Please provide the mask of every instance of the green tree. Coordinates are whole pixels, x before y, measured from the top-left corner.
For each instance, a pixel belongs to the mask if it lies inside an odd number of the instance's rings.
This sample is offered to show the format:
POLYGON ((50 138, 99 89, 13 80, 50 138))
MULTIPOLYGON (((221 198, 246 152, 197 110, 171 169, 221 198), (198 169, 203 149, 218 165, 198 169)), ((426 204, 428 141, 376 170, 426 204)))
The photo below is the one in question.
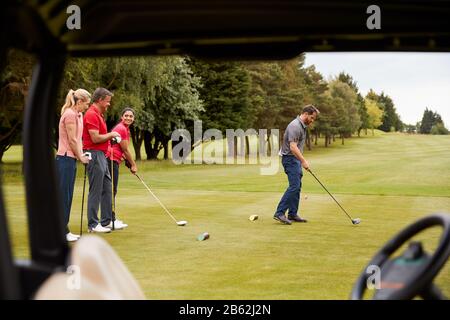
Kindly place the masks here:
POLYGON ((320 98, 320 104, 318 104, 319 109, 321 113, 318 119, 314 124, 315 143, 317 144, 318 138, 322 134, 324 138, 324 144, 326 148, 332 142, 332 137, 337 133, 337 129, 335 126, 335 120, 338 116, 337 109, 334 104, 332 96, 330 90, 328 90, 322 94, 320 98))
POLYGON ((390 97, 382 92, 379 97, 377 102, 383 106, 383 120, 382 118, 383 123, 380 125, 379 129, 386 132, 395 131, 401 131, 403 127, 403 123, 401 121, 399 116, 396 111, 393 101, 390 97))
POLYGON ((378 127, 382 124, 382 120, 383 112, 379 105, 376 101, 367 98, 364 100, 368 116, 368 128, 372 129, 372 135, 374 135, 374 129, 378 127))
POLYGON ((53 127, 53 147, 57 150, 59 135, 59 122, 61 109, 65 102, 66 95, 70 89, 76 90, 81 88, 86 90, 92 94, 96 88, 102 85, 95 77, 95 73, 96 59, 90 58, 74 58, 72 57, 67 59, 64 70, 64 75, 62 79, 57 97, 57 103, 55 109, 55 113, 53 127))
POLYGON ((356 103, 361 122, 361 124, 358 129, 358 136, 360 136, 360 132, 364 129, 367 135, 367 130, 370 126, 369 125, 369 117, 368 112, 364 99, 360 93, 358 88, 357 83, 353 78, 353 77, 348 74, 341 72, 338 76, 339 81, 346 83, 354 90, 357 96, 356 103))
POLYGON ((5 67, 0 78, 0 163, 4 154, 12 144, 19 142, 23 123, 23 116, 25 105, 25 101, 31 79, 32 69, 35 62, 34 57, 20 50, 12 49, 7 52, 5 67))
POLYGON ((393 101, 390 97, 382 92, 379 94, 375 93, 371 88, 365 97, 378 103, 378 105, 382 108, 383 112, 382 124, 377 128, 385 132, 398 131, 402 131, 404 125, 396 111, 393 101))
MULTIPOLYGON (((368 93, 367 93, 365 98, 368 99, 369 99, 378 103, 379 101, 379 95, 372 89, 370 89, 368 93)), ((384 108, 383 106, 380 107, 384 108)))
POLYGON ((126 106, 130 106, 134 108, 136 112, 134 125, 130 129, 132 142, 134 147, 136 160, 141 160, 141 155, 140 150, 145 137, 145 132, 150 131, 154 129, 154 115, 147 107, 148 102, 154 99, 155 92, 155 88, 160 82, 164 80, 164 68, 159 60, 151 57, 107 57, 109 58, 96 59, 92 69, 92 76, 94 83, 106 88, 114 93, 111 107, 107 114, 107 122, 110 130, 119 120, 119 112, 126 106))
POLYGON ((420 133, 425 134, 429 134, 431 131, 431 129, 435 123, 434 122, 434 115, 432 111, 427 108, 426 108, 423 115, 421 122, 420 129, 420 133))
MULTIPOLYGON (((204 110, 200 115, 202 122, 203 130, 212 129, 216 129, 220 131, 224 134, 227 129, 243 129, 244 131, 250 127, 254 118, 256 108, 251 104, 252 100, 250 96, 251 84, 251 78, 248 71, 245 69, 244 64, 236 62, 208 62, 197 59, 190 59, 189 64, 195 76, 200 78, 202 87, 199 90, 204 110)), ((229 147, 234 141, 234 151, 230 147, 229 152, 236 154, 237 150, 237 138, 233 141, 228 141, 229 147)), ((190 127, 191 137, 194 137, 192 127, 190 127)), ((199 142, 192 139, 191 142, 194 145, 199 142)))
POLYGON ((426 108, 424 112, 420 126, 419 132, 423 134, 447 134, 448 132, 445 126, 441 117, 437 112, 433 112, 433 111, 426 108))
POLYGON ((440 123, 435 124, 431 129, 430 133, 434 135, 447 135, 449 134, 449 130, 447 129, 446 128, 442 122, 438 122, 440 123))
POLYGON ((334 116, 331 122, 331 126, 335 132, 339 133, 342 140, 342 144, 344 144, 344 140, 352 135, 361 125, 360 117, 358 112, 357 99, 357 95, 354 89, 350 87, 347 83, 341 82, 337 77, 329 82, 328 97, 329 101, 332 103, 334 110, 334 116))
POLYGON ((114 93, 111 107, 107 114, 107 122, 110 130, 119 120, 121 112, 126 105, 134 108, 136 113, 134 125, 130 128, 132 141, 135 151, 136 160, 140 160, 142 156, 140 151, 143 142, 146 150, 147 160, 156 158, 160 150, 164 147, 164 157, 168 158, 168 146, 171 130, 179 126, 185 126, 185 121, 195 119, 197 114, 202 110, 198 94, 199 80, 192 76, 184 57, 118 57, 84 60, 77 64, 84 63, 83 68, 88 76, 83 82, 94 89, 98 86, 105 87, 114 93))
POLYGON ((248 120, 250 105, 250 99, 249 95, 250 89, 250 77, 247 71, 237 62, 207 62, 192 58, 189 64, 195 76, 200 78, 202 86, 199 91, 200 97, 204 103, 204 110, 199 117, 203 122, 203 129, 215 128, 223 132, 228 128, 245 128, 249 125, 248 120))
MULTIPOLYGON (((305 56, 302 54, 297 57, 288 61, 268 62, 257 62, 244 64, 252 78, 251 92, 252 102, 256 105, 255 112, 256 116, 252 127, 259 128, 278 128, 280 131, 280 139, 287 125, 295 116, 299 114, 303 106, 310 103, 316 105, 320 108, 323 93, 327 88, 327 83, 323 79, 322 75, 316 71, 314 66, 305 67, 305 56)), ((310 134, 308 134, 306 144, 309 149, 311 149, 310 134)), ((315 134, 318 132, 315 126, 308 129, 315 134)))
POLYGON ((162 87, 158 88, 155 101, 151 106, 154 115, 155 123, 154 130, 150 134, 149 139, 146 139, 146 149, 148 159, 155 159, 162 148, 164 149, 164 159, 168 159, 168 143, 171 137, 171 133, 176 129, 186 129, 193 121, 199 119, 200 112, 204 111, 199 91, 201 87, 200 78, 194 76, 185 59, 183 58, 174 58, 166 68, 166 72, 169 76, 166 84, 162 87))
POLYGON ((251 124, 252 127, 258 129, 264 129, 275 128, 283 106, 281 102, 285 89, 284 76, 280 66, 276 63, 257 62, 243 64, 248 72, 251 79, 251 86, 249 92, 254 112, 253 120, 251 124))
POLYGON ((300 109, 307 104, 312 104, 318 107, 322 114, 318 117, 319 121, 308 127, 306 141, 306 147, 310 150, 312 149, 311 137, 315 142, 317 144, 319 133, 318 127, 323 115, 322 105, 324 101, 323 97, 323 93, 328 89, 328 85, 321 74, 316 70, 314 65, 304 67, 304 55, 300 55, 298 58, 298 86, 305 86, 302 91, 303 101, 301 101, 300 109))
MULTIPOLYGON (((284 105, 284 96, 286 92, 285 76, 279 64, 275 62, 249 62, 243 64, 249 74, 251 80, 251 84, 249 92, 250 99, 250 103, 252 107, 251 127, 257 129, 267 129, 278 128, 280 121, 281 115, 284 105)), ((262 149, 261 152, 265 154, 267 151, 265 145, 261 145, 262 149)), ((270 141, 267 136, 267 143, 270 149, 270 141)), ((247 151, 250 149, 247 146, 247 151)))

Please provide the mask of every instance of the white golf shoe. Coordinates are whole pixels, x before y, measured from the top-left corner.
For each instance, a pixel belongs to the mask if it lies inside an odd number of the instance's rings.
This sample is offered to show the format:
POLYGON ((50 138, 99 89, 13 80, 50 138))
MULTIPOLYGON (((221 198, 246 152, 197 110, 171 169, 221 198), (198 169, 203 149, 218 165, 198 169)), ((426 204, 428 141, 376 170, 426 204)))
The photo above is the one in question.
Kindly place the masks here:
POLYGON ((117 220, 116 218, 115 223, 119 222, 123 227, 124 228, 128 227, 128 224, 126 224, 121 220, 117 220))
POLYGON ((112 231, 110 230, 112 229, 101 226, 101 224, 97 224, 97 226, 93 228, 89 228, 89 232, 104 233, 108 233, 112 231))
POLYGON ((76 241, 81 237, 78 235, 76 235, 69 232, 69 233, 66 234, 66 239, 68 242, 72 242, 76 241))
MULTIPOLYGON (((120 220, 115 219, 114 226, 115 230, 121 230, 127 227, 128 227, 128 225, 124 223, 120 220)), ((112 229, 112 222, 109 222, 111 223, 107 225, 106 228, 112 229)))

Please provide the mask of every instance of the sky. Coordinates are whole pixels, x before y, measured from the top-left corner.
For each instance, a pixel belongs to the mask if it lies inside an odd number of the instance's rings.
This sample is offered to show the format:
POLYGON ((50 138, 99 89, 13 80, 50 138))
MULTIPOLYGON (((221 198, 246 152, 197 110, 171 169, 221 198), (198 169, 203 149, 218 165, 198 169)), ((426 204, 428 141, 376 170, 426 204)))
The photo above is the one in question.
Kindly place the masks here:
POLYGON ((378 95, 382 91, 392 98, 397 112, 404 123, 411 124, 421 121, 425 107, 441 115, 446 127, 450 130, 450 53, 389 53, 382 52, 378 53, 306 53, 305 66, 314 64, 317 70, 327 80, 343 71, 351 75, 356 82, 363 97, 372 88, 378 95))

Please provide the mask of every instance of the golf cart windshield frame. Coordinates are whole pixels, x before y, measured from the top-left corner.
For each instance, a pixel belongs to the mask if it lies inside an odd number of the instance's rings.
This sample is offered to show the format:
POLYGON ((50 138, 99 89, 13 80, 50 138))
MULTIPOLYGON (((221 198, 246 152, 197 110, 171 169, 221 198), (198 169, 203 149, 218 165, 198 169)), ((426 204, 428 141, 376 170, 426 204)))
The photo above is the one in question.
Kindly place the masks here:
POLYGON ((247 0, 226 2, 203 1, 134 1, 129 3, 121 1, 84 1, 81 10, 84 17, 81 30, 68 30, 65 24, 67 15, 66 10, 72 1, 49 2, 43 1, 6 1, 2 13, 0 63, 4 64, 7 48, 14 47, 35 54, 38 60, 34 70, 24 116, 23 141, 24 150, 23 159, 26 193, 31 259, 25 262, 14 261, 9 238, 4 201, 0 184, 0 299, 31 298, 36 289, 50 274, 65 267, 69 250, 63 232, 62 212, 58 194, 53 156, 51 148, 51 131, 57 94, 67 56, 98 56, 150 54, 156 55, 173 54, 191 54, 201 57, 235 59, 276 59, 293 57, 305 51, 317 52, 328 51, 450 51, 450 37, 448 22, 449 10, 423 1, 415 1, 414 5, 398 4, 385 5, 390 11, 384 16, 382 30, 369 30, 366 25, 368 4, 328 1, 313 4, 296 1, 259 1, 247 0), (101 25, 97 20, 99 15, 109 16, 101 25), (185 29, 176 24, 175 20, 185 24, 185 29))

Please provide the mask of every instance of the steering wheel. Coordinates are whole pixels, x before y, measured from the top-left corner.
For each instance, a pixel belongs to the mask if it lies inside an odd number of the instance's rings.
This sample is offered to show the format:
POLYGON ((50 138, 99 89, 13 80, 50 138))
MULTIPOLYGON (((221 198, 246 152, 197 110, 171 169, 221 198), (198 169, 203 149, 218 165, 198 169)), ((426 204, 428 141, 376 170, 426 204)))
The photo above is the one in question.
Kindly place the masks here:
POLYGON ((376 266, 379 267, 381 283, 373 298, 384 300, 406 300, 411 299, 418 295, 425 299, 446 299, 432 282, 435 277, 446 262, 450 254, 450 215, 440 214, 435 214, 423 218, 419 220, 407 227, 391 239, 372 259, 360 274, 353 288, 351 295, 351 299, 356 300, 361 300, 367 287, 367 279, 371 276, 366 271, 376 266), (433 226, 443 226, 443 231, 438 246, 435 251, 431 256, 422 250, 422 245, 418 242, 411 242, 409 248, 404 252, 402 256, 392 259, 388 259, 394 252, 415 235, 424 230, 433 226))

